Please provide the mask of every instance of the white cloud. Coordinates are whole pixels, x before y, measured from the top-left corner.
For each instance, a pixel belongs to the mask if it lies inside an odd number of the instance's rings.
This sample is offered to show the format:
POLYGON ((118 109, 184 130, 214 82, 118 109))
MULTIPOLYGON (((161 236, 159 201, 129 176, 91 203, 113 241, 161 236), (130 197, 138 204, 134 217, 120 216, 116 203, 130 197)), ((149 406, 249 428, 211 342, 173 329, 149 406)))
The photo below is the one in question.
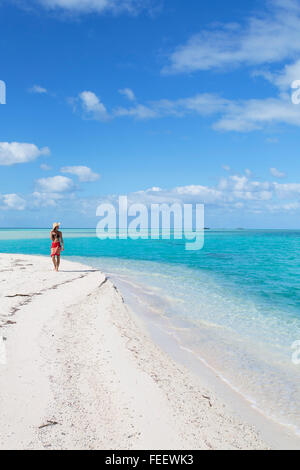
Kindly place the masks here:
MULTIPOLYGON (((300 209, 300 183, 281 184, 268 181, 258 181, 254 179, 250 179, 247 175, 232 175, 227 178, 222 178, 218 184, 214 186, 194 185, 181 186, 170 189, 152 188, 128 194, 129 203, 142 203, 147 205, 154 204, 172 203, 187 204, 205 204, 208 208, 211 207, 225 211, 235 211, 243 210, 243 213, 262 213, 286 211, 294 211, 300 209)), ((107 198, 111 202, 116 202, 118 196, 114 195, 107 198)))
POLYGON ((52 10, 63 10, 72 13, 96 13, 100 14, 110 12, 117 14, 122 13, 137 14, 143 9, 150 7, 150 2, 147 0, 35 0, 41 5, 47 9, 52 10))
POLYGON ((207 116, 223 112, 227 109, 231 102, 217 95, 213 94, 206 93, 202 94, 199 93, 191 97, 175 100, 174 101, 168 100, 161 100, 153 103, 153 106, 161 116, 166 115, 183 116, 190 113, 195 113, 203 116, 207 116))
POLYGON ((217 27, 204 30, 190 38, 186 44, 178 47, 169 57, 170 64, 164 68, 164 73, 184 73, 199 70, 206 70, 231 66, 267 64, 279 62, 286 59, 295 57, 300 51, 300 5, 298 0, 272 0, 266 3, 267 10, 251 16, 242 24, 218 24, 217 27))
POLYGON ((272 74, 270 73, 266 78, 273 83, 279 88, 283 90, 291 89, 291 85, 295 80, 299 80, 300 76, 300 59, 295 62, 290 64, 285 65, 285 67, 280 71, 276 73, 272 74))
POLYGON ((6 194, 4 195, 0 195, 0 209, 5 210, 16 210, 21 211, 25 209, 26 207, 26 201, 22 198, 16 194, 6 194))
MULTIPOLYGON (((230 213, 242 210, 243 217, 246 214, 264 214, 273 213, 300 212, 300 183, 295 182, 287 183, 280 183, 276 181, 260 180, 250 175, 250 171, 246 171, 245 174, 231 174, 223 177, 214 185, 193 184, 166 189, 155 186, 128 194, 129 203, 156 204, 168 203, 191 204, 205 204, 208 210, 215 210, 230 213)), ((118 195, 111 195, 100 199, 78 197, 74 183, 70 178, 62 176, 56 176, 51 178, 43 178, 37 181, 35 193, 25 199, 15 194, 0 196, 0 209, 22 210, 26 208, 33 209, 44 207, 56 207, 64 201, 64 207, 73 211, 84 212, 88 211, 92 218, 96 206, 102 202, 118 203, 118 195)))
POLYGON ((69 100, 76 111, 76 106, 79 102, 82 112, 83 110, 83 117, 94 120, 103 121, 107 121, 115 118, 122 117, 133 117, 137 119, 149 119, 159 117, 159 113, 154 109, 150 106, 147 106, 138 104, 131 108, 118 107, 110 112, 108 112, 105 106, 100 99, 94 92, 90 91, 84 91, 79 94, 78 98, 73 99, 69 100))
POLYGON ((71 102, 76 103, 80 102, 85 117, 96 120, 105 121, 123 117, 132 117, 138 120, 142 120, 155 119, 167 117, 184 117, 188 115, 197 115, 205 117, 214 117, 213 129, 224 131, 247 132, 263 129, 269 127, 280 124, 284 124, 296 126, 300 126, 300 106, 297 106, 292 103, 290 94, 284 93, 279 89, 279 93, 278 97, 274 97, 262 99, 236 100, 230 100, 218 95, 211 93, 199 93, 190 97, 173 100, 163 99, 143 104, 136 103, 131 107, 117 107, 109 112, 105 106, 94 92, 88 91, 80 93, 79 97, 71 102))
POLYGON ((232 101, 228 100, 217 95, 207 94, 198 94, 192 97, 175 100, 162 100, 153 102, 146 106, 140 105, 128 109, 124 108, 120 108, 114 111, 114 117, 131 116, 140 119, 150 119, 161 118, 171 116, 180 118, 190 114, 198 115, 204 117, 211 116, 215 118, 213 125, 213 129, 224 131, 247 132, 260 129, 277 124, 284 124, 300 126, 300 106, 293 105, 289 97, 283 98, 273 98, 232 101))
POLYGON ((108 115, 107 111, 105 107, 96 94, 90 91, 84 91, 80 93, 78 98, 83 111, 86 116, 93 119, 97 120, 104 121, 108 119, 108 115))
POLYGON ((272 98, 268 98, 264 99, 254 99, 236 102, 232 102, 228 105, 220 119, 212 126, 217 130, 227 131, 246 132, 262 129, 267 126, 278 124, 285 124, 297 126, 300 126, 300 106, 293 105, 290 99, 272 98))
POLYGON ((34 160, 40 156, 45 155, 49 155, 51 150, 47 147, 40 149, 34 144, 23 143, 13 142, 0 142, 0 165, 7 166, 16 164, 29 162, 34 160))
POLYGON ((300 58, 294 62, 287 64, 280 70, 273 72, 266 70, 257 70, 251 75, 256 76, 261 76, 273 84, 279 89, 280 95, 283 99, 290 95, 291 90, 293 82, 300 80, 300 58))
POLYGON ((127 88, 123 89, 120 89, 119 92, 120 94, 124 95, 127 99, 131 101, 135 101, 136 98, 134 93, 131 89, 127 88))
POLYGON ((33 205, 35 208, 46 207, 57 207, 57 206, 61 199, 65 198, 65 193, 52 193, 35 191, 32 195, 33 199, 33 205))
POLYGON ((71 99, 72 104, 80 102, 85 117, 96 120, 105 121, 121 117, 132 117, 139 120, 161 118, 169 116, 178 117, 182 117, 188 114, 198 114, 203 116, 207 116, 225 112, 232 104, 230 101, 214 94, 198 94, 192 97, 175 100, 174 101, 165 99, 151 102, 145 105, 137 103, 132 107, 127 108, 123 107, 118 107, 109 112, 96 94, 90 91, 86 91, 79 94, 79 98, 71 99))
POLYGON ((267 208, 269 212, 292 212, 299 211, 300 207, 300 203, 298 202, 292 202, 290 203, 283 203, 273 204, 269 204, 267 208))
POLYGON ((285 178, 286 176, 287 175, 283 172, 282 172, 275 168, 270 168, 270 171, 271 175, 277 178, 285 178))
POLYGON ((68 167, 63 167, 61 170, 62 173, 72 174, 78 176, 80 182, 93 182, 97 181, 100 177, 100 175, 92 171, 89 167, 85 166, 66 166, 68 167))
POLYGON ((284 183, 286 184, 278 183, 274 183, 275 192, 280 199, 287 199, 300 198, 300 183, 284 183))
POLYGON ((42 178, 37 180, 37 186, 38 192, 45 193, 61 193, 73 191, 75 187, 73 180, 69 178, 64 176, 59 175, 57 176, 46 178, 42 178))
POLYGON ((42 87, 38 85, 34 85, 33 87, 29 89, 30 94, 31 93, 40 94, 46 94, 48 93, 47 89, 42 87))
POLYGON ((49 171, 53 168, 52 167, 46 164, 41 164, 40 167, 43 171, 49 171))
POLYGON ((189 185, 191 186, 186 186, 174 188, 173 192, 174 196, 178 196, 188 200, 190 198, 197 199, 206 203, 207 204, 214 204, 222 201, 223 192, 216 188, 212 188, 200 185, 189 185))
POLYGON ((136 106, 128 109, 121 107, 114 110, 113 115, 115 117, 133 117, 139 120, 150 119, 160 117, 159 113, 154 109, 148 106, 142 105, 141 106, 140 104, 136 106))

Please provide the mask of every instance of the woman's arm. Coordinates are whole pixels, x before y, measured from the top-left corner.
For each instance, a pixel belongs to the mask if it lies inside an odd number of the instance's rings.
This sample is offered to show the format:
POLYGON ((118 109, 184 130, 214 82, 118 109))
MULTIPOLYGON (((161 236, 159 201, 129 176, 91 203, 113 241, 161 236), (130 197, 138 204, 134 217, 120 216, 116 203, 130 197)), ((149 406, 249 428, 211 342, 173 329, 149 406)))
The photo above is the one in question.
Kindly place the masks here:
POLYGON ((60 232, 60 235, 62 247, 62 251, 64 251, 64 243, 63 239, 62 232, 60 232))
POLYGON ((51 231, 50 234, 50 238, 53 242, 53 231, 51 231))

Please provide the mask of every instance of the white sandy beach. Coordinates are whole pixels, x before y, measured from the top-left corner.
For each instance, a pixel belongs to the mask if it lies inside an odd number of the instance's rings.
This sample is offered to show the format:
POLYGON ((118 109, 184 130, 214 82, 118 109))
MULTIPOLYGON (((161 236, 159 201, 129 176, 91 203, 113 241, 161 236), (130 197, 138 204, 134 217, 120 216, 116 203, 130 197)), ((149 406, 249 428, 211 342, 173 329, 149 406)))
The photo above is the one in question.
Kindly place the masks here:
POLYGON ((85 266, 63 260, 60 274, 53 271, 50 258, 0 254, 0 336, 4 337, 2 348, 2 363, 5 344, 7 362, 0 364, 0 418, 1 422, 0 449, 160 449, 265 449, 269 447, 254 428, 233 416, 225 404, 201 383, 201 379, 176 363, 152 341, 143 325, 124 303, 122 296, 104 274, 85 266))

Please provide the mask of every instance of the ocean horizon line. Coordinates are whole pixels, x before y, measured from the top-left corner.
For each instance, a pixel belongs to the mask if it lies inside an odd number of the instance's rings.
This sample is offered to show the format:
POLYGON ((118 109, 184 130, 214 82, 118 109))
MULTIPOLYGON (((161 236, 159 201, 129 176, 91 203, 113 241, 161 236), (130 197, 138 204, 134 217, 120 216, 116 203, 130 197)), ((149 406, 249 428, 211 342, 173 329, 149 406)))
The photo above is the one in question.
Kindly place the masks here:
MULTIPOLYGON (((264 228, 250 227, 252 228, 246 227, 227 227, 229 228, 221 227, 205 227, 204 230, 207 231, 219 230, 230 231, 228 230, 235 231, 283 231, 281 230, 288 231, 300 231, 300 227, 296 228, 283 228, 285 227, 277 228, 270 228, 266 227, 264 228)), ((0 230, 52 230, 51 226, 47 227, 0 227, 0 230)), ((65 227, 61 230, 95 230, 96 232, 96 227, 65 227)), ((123 228, 116 227, 116 229, 111 230, 131 230, 128 228, 123 228)), ((165 230, 169 227, 163 228, 165 227, 159 227, 159 230, 165 230)), ((140 230, 143 231, 151 231, 151 228, 147 229, 140 230)), ((174 231, 172 228, 169 230, 174 231)), ((199 232, 203 230, 198 230, 199 232)), ((196 231, 194 228, 193 231, 196 231)))

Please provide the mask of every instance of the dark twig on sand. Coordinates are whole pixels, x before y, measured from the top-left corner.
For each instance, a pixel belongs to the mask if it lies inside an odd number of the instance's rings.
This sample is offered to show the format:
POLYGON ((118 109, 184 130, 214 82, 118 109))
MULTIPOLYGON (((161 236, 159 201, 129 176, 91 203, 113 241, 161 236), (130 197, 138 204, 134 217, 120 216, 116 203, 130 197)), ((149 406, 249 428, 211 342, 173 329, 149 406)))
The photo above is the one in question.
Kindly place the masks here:
POLYGON ((17 323, 9 320, 0 325, 0 328, 11 325, 15 325, 17 323))
POLYGON ((203 398, 207 400, 208 400, 210 408, 211 406, 212 408, 212 405, 210 397, 202 395, 203 398))
POLYGON ((48 420, 46 424, 40 426, 39 429, 43 429, 50 426, 55 426, 59 424, 58 422, 54 421, 48 420))
POLYGON ((14 294, 16 295, 12 295, 4 296, 7 298, 24 297, 31 297, 31 294, 14 294))

